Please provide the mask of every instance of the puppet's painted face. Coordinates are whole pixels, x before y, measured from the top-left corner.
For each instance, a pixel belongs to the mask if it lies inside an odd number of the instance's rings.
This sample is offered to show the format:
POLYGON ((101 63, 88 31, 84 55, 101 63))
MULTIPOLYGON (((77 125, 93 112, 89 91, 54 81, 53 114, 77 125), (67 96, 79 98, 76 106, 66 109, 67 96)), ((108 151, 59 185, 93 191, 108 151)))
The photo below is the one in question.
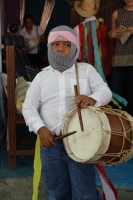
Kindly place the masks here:
POLYGON ((52 42, 51 47, 52 45, 52 50, 54 50, 54 51, 59 53, 65 56, 68 56, 71 49, 71 42, 67 41, 54 41, 56 42, 52 42))

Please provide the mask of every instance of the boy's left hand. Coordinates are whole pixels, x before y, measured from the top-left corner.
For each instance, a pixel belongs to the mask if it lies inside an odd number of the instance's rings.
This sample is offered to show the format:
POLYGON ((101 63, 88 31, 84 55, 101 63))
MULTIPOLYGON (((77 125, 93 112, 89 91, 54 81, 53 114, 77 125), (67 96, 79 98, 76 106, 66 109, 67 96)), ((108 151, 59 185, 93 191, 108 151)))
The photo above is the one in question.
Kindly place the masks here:
POLYGON ((74 100, 74 101, 77 107, 78 105, 82 108, 87 106, 91 106, 95 105, 96 102, 97 101, 92 98, 84 95, 81 95, 77 96, 74 100))

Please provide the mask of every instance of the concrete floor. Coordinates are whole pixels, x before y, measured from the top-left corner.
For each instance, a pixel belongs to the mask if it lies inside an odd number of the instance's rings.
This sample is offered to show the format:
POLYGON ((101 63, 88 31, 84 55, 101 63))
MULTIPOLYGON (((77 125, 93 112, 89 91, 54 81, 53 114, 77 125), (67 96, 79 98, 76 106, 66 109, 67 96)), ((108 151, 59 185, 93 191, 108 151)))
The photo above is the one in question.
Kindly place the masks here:
MULTIPOLYGON (((11 178, 6 180, 2 182, 0 182, 0 200, 32 200, 32 177, 28 177, 24 178, 11 178)), ((118 196, 119 196, 118 200, 133 200, 133 191, 118 190, 118 196)), ((39 195, 38 200, 46 200, 45 190, 44 188, 43 181, 41 178, 39 189, 39 195)), ((100 193, 102 193, 102 190, 99 186, 98 190, 99 188, 100 193)))

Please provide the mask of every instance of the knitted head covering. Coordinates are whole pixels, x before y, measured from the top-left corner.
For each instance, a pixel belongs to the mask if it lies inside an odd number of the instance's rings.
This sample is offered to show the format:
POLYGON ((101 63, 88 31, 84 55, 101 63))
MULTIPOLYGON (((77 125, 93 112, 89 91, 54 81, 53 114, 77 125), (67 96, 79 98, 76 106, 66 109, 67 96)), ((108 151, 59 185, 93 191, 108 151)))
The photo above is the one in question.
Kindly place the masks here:
POLYGON ((53 69, 60 70, 66 70, 72 66, 75 62, 76 60, 79 56, 79 43, 76 34, 73 29, 69 28, 71 27, 66 26, 62 25, 64 26, 59 26, 51 30, 48 37, 48 59, 50 64, 53 69), (51 43, 55 41, 67 41, 71 42, 71 48, 69 53, 68 56, 65 56, 53 50, 52 49, 51 43))

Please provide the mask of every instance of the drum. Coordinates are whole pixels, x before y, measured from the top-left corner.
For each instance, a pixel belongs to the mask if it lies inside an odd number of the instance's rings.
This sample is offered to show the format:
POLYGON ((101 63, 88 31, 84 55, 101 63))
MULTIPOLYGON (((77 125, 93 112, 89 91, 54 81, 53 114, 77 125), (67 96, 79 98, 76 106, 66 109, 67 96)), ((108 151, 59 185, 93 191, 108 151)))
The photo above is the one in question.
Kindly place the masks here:
POLYGON ((84 130, 82 133, 80 126, 78 115, 77 108, 73 109, 66 117, 63 127, 62 134, 65 134, 73 131, 77 131, 77 133, 63 139, 64 146, 67 153, 69 157, 78 162, 87 163, 98 163, 105 166, 110 166, 114 164, 117 165, 121 163, 129 160, 133 155, 133 117, 129 115, 126 111, 101 107, 101 108, 90 106, 85 108, 81 109, 82 118, 83 122, 84 130))

